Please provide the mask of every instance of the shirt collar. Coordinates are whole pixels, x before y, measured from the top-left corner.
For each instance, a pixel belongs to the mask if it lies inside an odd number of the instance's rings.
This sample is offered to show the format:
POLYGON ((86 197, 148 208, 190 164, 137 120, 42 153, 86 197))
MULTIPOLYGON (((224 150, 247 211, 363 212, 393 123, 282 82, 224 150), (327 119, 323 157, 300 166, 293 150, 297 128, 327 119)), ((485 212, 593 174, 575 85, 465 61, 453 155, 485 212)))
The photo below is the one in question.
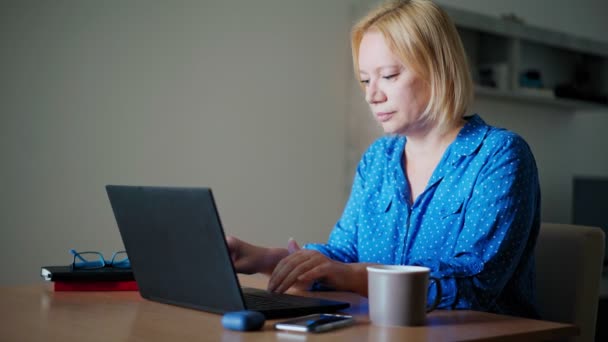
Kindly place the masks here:
POLYGON ((457 158, 470 155, 478 150, 490 127, 483 120, 479 115, 475 114, 464 118, 466 122, 454 141, 451 148, 453 156, 457 158))
MULTIPOLYGON (((479 115, 475 114, 464 118, 466 122, 454 141, 449 148, 450 151, 445 152, 450 154, 443 157, 436 169, 431 177, 429 184, 433 184, 442 179, 447 170, 446 166, 449 165, 455 166, 460 158, 471 155, 477 151, 481 145, 490 127, 483 120, 479 115)), ((400 199, 407 203, 406 196, 409 196, 409 190, 406 185, 406 181, 404 173, 402 160, 406 141, 406 137, 398 135, 395 146, 399 147, 387 154, 393 166, 393 180, 397 190, 401 194, 400 199)))

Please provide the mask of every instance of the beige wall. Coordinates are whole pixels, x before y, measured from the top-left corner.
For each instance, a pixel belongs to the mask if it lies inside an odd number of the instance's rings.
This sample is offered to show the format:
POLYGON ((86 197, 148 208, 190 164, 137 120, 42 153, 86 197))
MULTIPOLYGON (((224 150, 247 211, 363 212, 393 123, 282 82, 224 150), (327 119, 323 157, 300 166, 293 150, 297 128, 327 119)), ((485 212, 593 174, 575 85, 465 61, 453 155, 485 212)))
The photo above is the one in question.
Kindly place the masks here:
POLYGON ((302 241, 324 241, 341 211, 344 199, 345 169, 344 119, 348 86, 352 79, 348 41, 350 7, 347 1, 323 1, 274 0, 238 1, 201 1, 69 1, 3 2, 0 12, 1 76, 0 140, 2 192, 0 202, 0 285, 38 281, 40 265, 69 264, 69 248, 110 252, 123 247, 103 188, 107 183, 194 186, 211 186, 214 190, 226 231, 257 243, 284 244, 290 236, 302 241))

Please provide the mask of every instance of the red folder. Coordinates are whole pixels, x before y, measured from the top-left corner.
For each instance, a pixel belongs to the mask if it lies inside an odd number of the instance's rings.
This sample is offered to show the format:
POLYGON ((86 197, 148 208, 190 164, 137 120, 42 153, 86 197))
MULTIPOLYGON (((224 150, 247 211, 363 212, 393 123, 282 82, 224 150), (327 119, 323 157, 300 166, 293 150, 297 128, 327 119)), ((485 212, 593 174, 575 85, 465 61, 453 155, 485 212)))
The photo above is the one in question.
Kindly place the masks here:
POLYGON ((54 281, 54 290, 57 291, 137 291, 138 289, 136 281, 132 280, 133 281, 81 281, 54 281))

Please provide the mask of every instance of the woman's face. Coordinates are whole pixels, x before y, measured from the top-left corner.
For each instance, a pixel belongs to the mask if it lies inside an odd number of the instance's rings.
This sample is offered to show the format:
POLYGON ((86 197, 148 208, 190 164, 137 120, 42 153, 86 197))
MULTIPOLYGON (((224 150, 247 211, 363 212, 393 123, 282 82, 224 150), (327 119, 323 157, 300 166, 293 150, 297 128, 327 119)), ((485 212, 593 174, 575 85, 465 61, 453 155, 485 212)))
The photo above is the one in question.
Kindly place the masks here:
POLYGON ((423 80, 418 77, 414 72, 393 55, 380 32, 370 31, 364 35, 360 45, 358 61, 359 65, 360 79, 365 89, 365 99, 368 103, 376 120, 380 123, 385 133, 409 135, 425 127, 421 115, 427 106, 429 99, 428 88, 423 80))

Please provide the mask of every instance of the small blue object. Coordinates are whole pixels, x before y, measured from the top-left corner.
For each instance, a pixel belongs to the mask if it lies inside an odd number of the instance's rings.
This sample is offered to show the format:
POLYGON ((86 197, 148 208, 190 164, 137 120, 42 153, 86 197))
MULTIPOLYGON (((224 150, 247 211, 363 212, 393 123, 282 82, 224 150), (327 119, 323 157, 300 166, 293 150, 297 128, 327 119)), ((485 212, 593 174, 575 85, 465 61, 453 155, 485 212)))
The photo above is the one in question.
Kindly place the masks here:
POLYGON ((255 311, 239 311, 235 312, 231 312, 224 314, 222 320, 222 324, 225 329, 240 331, 251 331, 258 330, 262 328, 265 322, 265 317, 262 313, 255 311))

